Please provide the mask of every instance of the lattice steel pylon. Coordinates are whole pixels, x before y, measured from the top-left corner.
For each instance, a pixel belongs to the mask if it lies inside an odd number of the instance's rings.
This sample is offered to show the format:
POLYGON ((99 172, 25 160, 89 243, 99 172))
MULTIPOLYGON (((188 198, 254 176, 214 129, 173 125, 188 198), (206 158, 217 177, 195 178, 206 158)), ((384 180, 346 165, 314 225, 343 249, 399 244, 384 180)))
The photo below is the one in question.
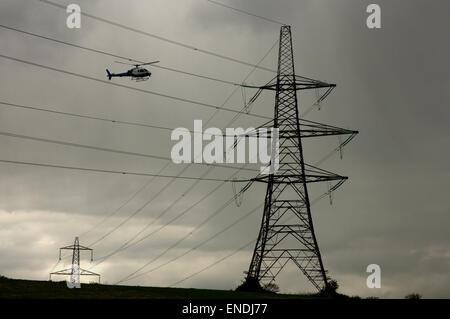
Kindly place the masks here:
POLYGON ((247 280, 255 279, 262 284, 272 283, 288 262, 292 260, 315 287, 320 290, 328 285, 327 273, 324 267, 314 230, 307 184, 312 182, 329 181, 337 181, 334 189, 341 185, 347 178, 318 168, 305 163, 303 154, 302 139, 310 137, 351 134, 351 138, 359 132, 343 129, 315 122, 300 120, 299 115, 297 95, 298 90, 325 88, 327 90, 321 99, 329 94, 335 85, 322 82, 295 75, 291 30, 289 26, 282 26, 280 33, 279 55, 277 76, 275 80, 261 88, 276 91, 274 119, 272 126, 279 129, 279 169, 271 174, 255 178, 256 181, 267 183, 264 211, 260 230, 247 276, 247 280))
POLYGON ((61 247, 59 250, 59 260, 61 260, 61 250, 73 250, 72 259, 72 263, 71 267, 66 269, 55 272, 49 274, 50 281, 52 275, 66 275, 70 276, 70 281, 73 283, 80 283, 80 276, 97 276, 100 284, 100 274, 95 273, 81 268, 80 265, 81 258, 80 257, 80 250, 86 250, 91 252, 91 261, 93 261, 93 249, 83 246, 79 244, 79 238, 75 236, 74 244, 69 246, 61 247))

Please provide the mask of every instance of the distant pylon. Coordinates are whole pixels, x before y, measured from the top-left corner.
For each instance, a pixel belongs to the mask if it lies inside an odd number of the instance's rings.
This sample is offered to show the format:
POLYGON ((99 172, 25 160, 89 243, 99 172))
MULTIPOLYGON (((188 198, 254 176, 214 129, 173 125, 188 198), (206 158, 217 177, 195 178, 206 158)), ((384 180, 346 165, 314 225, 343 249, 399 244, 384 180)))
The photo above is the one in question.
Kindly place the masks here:
POLYGON ((66 269, 55 272, 49 274, 50 281, 52 275, 66 275, 70 276, 70 283, 80 283, 80 276, 98 276, 98 280, 100 284, 100 274, 95 273, 87 270, 82 269, 80 266, 80 261, 81 259, 80 254, 80 250, 86 250, 91 252, 91 261, 93 261, 93 249, 83 246, 79 245, 79 238, 75 236, 75 240, 73 245, 66 246, 59 249, 59 260, 61 260, 61 250, 73 250, 72 263, 71 267, 66 269))
POLYGON ((307 164, 304 160, 302 142, 304 138, 335 135, 344 135, 349 134, 352 138, 357 132, 315 122, 300 120, 299 115, 297 95, 298 90, 326 88, 327 92, 317 100, 323 100, 331 91, 335 85, 295 75, 291 30, 289 26, 281 26, 280 37, 277 79, 261 88, 276 91, 273 127, 279 129, 279 169, 275 172, 256 178, 256 181, 267 183, 264 211, 259 234, 247 275, 247 281, 256 280, 261 284, 273 283, 275 279, 288 262, 292 261, 318 290, 326 288, 328 284, 328 280, 314 231, 307 185, 309 183, 327 181, 335 181, 336 185, 330 188, 330 192, 340 186, 347 178, 307 164))

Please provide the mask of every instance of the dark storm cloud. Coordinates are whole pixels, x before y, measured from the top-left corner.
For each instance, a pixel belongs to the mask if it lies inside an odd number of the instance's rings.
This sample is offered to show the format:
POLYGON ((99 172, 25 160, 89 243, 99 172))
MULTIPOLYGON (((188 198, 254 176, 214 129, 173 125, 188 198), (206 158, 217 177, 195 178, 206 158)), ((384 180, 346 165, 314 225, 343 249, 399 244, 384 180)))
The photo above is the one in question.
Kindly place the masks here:
MULTIPOLYGON (((344 151, 344 159, 340 161, 335 157, 323 164, 324 168, 351 177, 337 193, 332 207, 324 200, 313 207, 314 222, 325 265, 340 284, 342 291, 351 295, 401 297, 414 291, 429 297, 446 297, 450 295, 448 269, 450 257, 448 229, 450 212, 448 194, 450 177, 448 172, 450 96, 448 25, 447 13, 450 5, 447 1, 376 1, 382 7, 382 30, 368 30, 365 25, 367 1, 345 0, 344 1, 231 1, 226 4, 292 25, 297 73, 337 83, 338 87, 319 110, 308 114, 310 119, 360 130, 360 134, 344 151), (382 288, 378 290, 365 287, 367 264, 378 263, 382 270, 382 288)), ((148 182, 148 178, 114 176, 0 164, 1 269, 4 276, 44 279, 56 260, 58 247, 65 245, 113 212, 148 182)), ((205 1, 161 1, 150 2, 80 1, 81 7, 91 13, 141 29, 254 63, 262 57, 278 36, 279 27, 275 24, 216 6, 205 1)), ((192 129, 193 119, 208 119, 214 111, 87 81, 0 59, 2 99, 15 103, 51 107, 65 111, 192 129)), ((143 60, 161 60, 164 65, 240 82, 248 72, 247 68, 83 18, 81 31, 65 28, 65 11, 37 2, 8 0, 0 3, 0 20, 3 24, 143 60)), ((165 132, 120 126, 14 109, 2 106, 0 110, 0 127, 4 131, 166 156, 170 156, 170 136, 165 132)), ((88 244, 110 231, 148 201, 147 206, 121 228, 94 247, 98 257, 111 252, 148 224, 153 223, 144 234, 151 232, 197 201, 217 184, 178 181, 158 195, 168 180, 155 179, 129 203, 103 224, 82 237, 83 244, 88 244), (160 214, 181 196, 180 200, 159 219, 160 214)), ((216 193, 178 220, 133 248, 115 255, 96 269, 111 284, 133 271, 187 234, 233 195, 231 185, 225 185, 216 193)), ((0 158, 156 173, 165 162, 0 137, 0 158)), ((1 53, 101 78, 105 78, 105 68, 122 69, 111 59, 0 29, 1 53)), ((256 237, 261 216, 260 210, 233 228, 175 262, 131 283, 143 285, 168 285, 230 253, 256 237)), ((155 69, 152 80, 143 84, 122 83, 220 105, 234 88, 196 80, 155 69)), ((232 204, 155 263, 163 263, 210 237, 262 203, 265 185, 258 185, 245 195, 243 204, 239 209, 232 204)), ((248 266, 253 246, 249 247, 233 257, 186 282, 186 286, 230 289, 238 284, 248 266)), ((292 292, 312 290, 303 284, 297 270, 289 268, 279 280, 282 290, 292 292)), ((312 162, 337 144, 334 140, 305 144, 307 159, 312 162)), ((267 93, 252 111, 259 114, 272 114, 273 96, 267 93)), ((274 75, 260 70, 248 81, 259 84, 267 82, 274 75)), ((233 115, 222 112, 208 126, 223 127, 233 115)), ((277 56, 276 48, 262 64, 274 68, 277 56)), ((244 127, 262 124, 251 118, 239 120, 236 124, 244 127)), ((243 104, 237 93, 226 106, 237 109, 243 104)), ((219 169, 212 172, 211 177, 228 177, 233 171, 219 169)), ((170 165, 165 172, 171 174, 179 173, 183 167, 170 165)), ((310 96, 300 97, 302 111, 309 105, 310 96)), ((199 176, 205 169, 190 167, 191 176, 199 176)), ((318 195, 327 188, 316 187, 312 193, 318 195)))

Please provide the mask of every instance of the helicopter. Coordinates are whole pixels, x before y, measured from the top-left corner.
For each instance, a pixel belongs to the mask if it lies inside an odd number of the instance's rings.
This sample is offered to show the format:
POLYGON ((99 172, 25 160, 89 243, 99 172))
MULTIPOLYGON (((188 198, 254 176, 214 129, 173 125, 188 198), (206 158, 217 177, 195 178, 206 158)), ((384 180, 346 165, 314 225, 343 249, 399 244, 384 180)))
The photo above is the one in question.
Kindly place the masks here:
POLYGON ((131 69, 126 72, 122 73, 117 73, 119 74, 111 73, 107 68, 106 70, 108 79, 111 80, 113 76, 114 77, 130 77, 131 80, 140 81, 144 81, 148 80, 151 76, 151 72, 146 69, 141 67, 141 66, 145 65, 149 65, 161 62, 159 61, 155 61, 146 63, 138 64, 133 64, 116 61, 115 62, 117 63, 134 66, 135 67, 131 69))

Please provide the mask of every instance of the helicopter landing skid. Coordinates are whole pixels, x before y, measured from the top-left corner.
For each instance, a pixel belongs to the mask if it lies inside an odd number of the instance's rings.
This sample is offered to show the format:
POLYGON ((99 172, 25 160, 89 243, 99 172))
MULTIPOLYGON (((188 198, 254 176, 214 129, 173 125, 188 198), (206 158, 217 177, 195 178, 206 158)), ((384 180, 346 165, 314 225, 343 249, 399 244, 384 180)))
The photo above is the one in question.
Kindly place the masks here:
POLYGON ((138 82, 148 81, 147 80, 151 77, 147 76, 149 77, 131 77, 131 80, 138 82))

